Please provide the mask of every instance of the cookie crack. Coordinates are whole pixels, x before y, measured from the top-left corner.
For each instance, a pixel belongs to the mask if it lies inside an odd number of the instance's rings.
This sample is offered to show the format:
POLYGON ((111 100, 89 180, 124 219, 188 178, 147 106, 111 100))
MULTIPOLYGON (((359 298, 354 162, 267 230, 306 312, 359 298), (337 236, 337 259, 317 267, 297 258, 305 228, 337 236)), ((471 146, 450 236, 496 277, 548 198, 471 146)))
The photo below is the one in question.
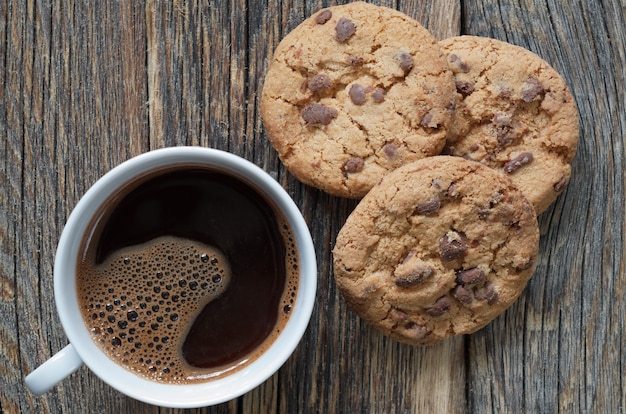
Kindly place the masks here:
POLYGON ((306 79, 309 75, 310 71, 309 70, 306 66, 298 65, 291 63, 288 59, 284 58, 283 57, 282 62, 282 63, 294 73, 298 73, 299 74, 304 78, 306 79))
POLYGON ((363 137, 365 141, 365 144, 370 153, 367 157, 371 157, 375 152, 370 139, 370 134, 368 128, 362 123, 358 121, 352 116, 351 116, 349 112, 344 110, 344 112, 352 125, 359 129, 363 133, 363 137))

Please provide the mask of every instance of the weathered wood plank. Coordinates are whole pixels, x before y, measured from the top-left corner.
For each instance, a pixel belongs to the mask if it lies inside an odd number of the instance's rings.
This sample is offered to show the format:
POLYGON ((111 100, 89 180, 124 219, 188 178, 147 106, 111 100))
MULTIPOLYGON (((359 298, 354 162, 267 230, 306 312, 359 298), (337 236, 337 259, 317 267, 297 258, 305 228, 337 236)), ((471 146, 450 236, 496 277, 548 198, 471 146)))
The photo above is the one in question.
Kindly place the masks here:
POLYGON ((191 145, 198 142, 202 136, 203 99, 204 81, 202 59, 209 58, 201 53, 200 31, 203 24, 201 11, 196 2, 172 2, 150 1, 145 5, 147 21, 148 101, 150 109, 150 148, 154 149, 162 147, 180 145, 191 145))
POLYGON ((475 392, 471 394, 470 407, 487 411, 580 412, 607 412, 624 410, 623 371, 624 322, 615 316, 624 314, 623 298, 624 288, 624 148, 623 143, 625 116, 623 96, 624 75, 622 70, 626 40, 623 29, 617 29, 616 22, 624 20, 624 11, 615 5, 605 11, 601 2, 533 2, 501 3, 469 1, 465 3, 464 32, 498 38, 530 49, 552 64, 567 80, 579 107, 581 123, 581 140, 577 156, 573 163, 573 178, 566 193, 539 219, 542 231, 541 252, 537 269, 525 295, 509 311, 481 333, 472 337, 470 344, 470 380, 475 392))
MULTIPOLYGON (((83 3, 76 3, 73 8, 73 17, 63 28, 67 34, 70 45, 70 65, 68 77, 72 94, 66 110, 71 116, 67 121, 66 140, 71 145, 76 142, 83 142, 74 152, 75 159, 66 159, 69 166, 67 187, 72 188, 72 180, 77 185, 76 202, 97 179, 116 165, 148 149, 149 138, 148 123, 145 62, 146 51, 144 10, 142 6, 127 2, 115 3, 104 3, 97 7, 83 3)), ((72 381, 72 386, 59 388, 69 390, 63 401, 68 405, 67 410, 77 410, 82 412, 104 410, 143 412, 152 408, 122 396, 83 367, 72 381)), ((68 214, 76 203, 68 204, 68 214)), ((68 157, 63 153, 59 153, 59 158, 68 157)))
POLYGON ((455 0, 435 1, 413 0, 398 1, 398 10, 403 12, 414 18, 430 31, 437 41, 449 37, 461 34, 461 0, 455 0))
POLYGON ((24 75, 24 67, 28 65, 32 76, 32 65, 34 42, 32 30, 27 29, 32 25, 32 11, 24 4, 7 4, 3 14, 6 16, 5 37, 5 67, 3 81, 3 164, 2 187, 4 191, 2 234, 3 255, 2 266, 2 283, 3 289, 0 321, 2 340, 0 345, 1 363, 3 374, 1 379, 2 409, 17 411, 30 405, 20 386, 23 366, 28 366, 32 360, 28 354, 23 354, 24 349, 34 351, 34 347, 45 345, 45 337, 37 333, 30 333, 19 321, 23 318, 31 318, 31 324, 37 323, 33 314, 39 309, 37 285, 37 260, 27 260, 29 235, 22 231, 27 215, 22 200, 28 190, 23 168, 32 165, 25 154, 28 137, 33 134, 29 126, 29 110, 31 103, 32 79, 24 75), (9 54, 9 49, 15 52, 9 54))
POLYGON ((6 376, 7 386, 1 389, 20 389, 11 398, 20 398, 18 411, 2 406, 9 412, 55 412, 80 410, 91 411, 85 404, 105 404, 96 379, 84 369, 73 377, 71 387, 60 386, 42 398, 35 398, 23 388, 23 377, 67 344, 57 316, 52 291, 52 267, 57 242, 68 214, 84 191, 103 173, 130 156, 145 150, 148 136, 145 107, 145 89, 145 37, 140 22, 134 21, 135 11, 130 6, 125 10, 93 7, 66 2, 52 3, 18 2, 11 7, 12 38, 20 44, 8 44, 7 69, 14 74, 5 84, 12 97, 7 110, 11 122, 6 124, 9 131, 5 142, 11 144, 11 156, 4 158, 12 165, 5 170, 10 178, 2 187, 18 193, 2 200, 14 200, 13 242, 14 266, 10 274, 15 282, 16 293, 11 319, 3 303, 3 332, 8 322, 16 325, 10 329, 20 342, 17 346, 19 370, 6 376), (139 140, 129 141, 129 133, 137 136, 139 140), (125 47, 126 58, 119 59, 125 47))

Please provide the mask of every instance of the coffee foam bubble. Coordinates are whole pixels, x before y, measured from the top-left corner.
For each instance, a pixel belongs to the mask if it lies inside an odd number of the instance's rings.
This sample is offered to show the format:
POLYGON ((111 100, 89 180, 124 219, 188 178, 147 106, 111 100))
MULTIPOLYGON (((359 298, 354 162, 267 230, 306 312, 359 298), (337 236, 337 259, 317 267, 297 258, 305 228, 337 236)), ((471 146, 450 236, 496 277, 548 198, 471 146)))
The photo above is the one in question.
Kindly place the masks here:
POLYGON ((210 301, 218 297, 227 288, 230 281, 230 270, 226 258, 218 250, 200 243, 171 237, 165 237, 118 251, 97 267, 83 266, 79 271, 82 277, 78 284, 78 293, 84 307, 83 314, 87 316, 93 339, 101 346, 110 357, 130 369, 157 380, 164 379, 175 382, 185 379, 185 362, 176 346, 181 343, 188 327, 199 310, 210 301))
MULTIPOLYGON (((198 314, 207 303, 217 298, 227 289, 231 279, 230 267, 225 256, 217 249, 195 241, 168 236, 155 239, 149 242, 116 251, 104 263, 94 266, 87 260, 80 264, 78 271, 77 289, 85 321, 89 328, 93 339, 109 357, 126 368, 152 380, 173 383, 200 382, 246 366, 247 360, 222 369, 203 370, 189 365, 182 356, 181 347, 189 328, 198 314)), ((280 333, 287 322, 297 295, 299 266, 296 245, 289 227, 285 223, 280 227, 285 240, 287 275, 279 315, 275 330, 256 351, 256 355, 262 353, 280 333)))

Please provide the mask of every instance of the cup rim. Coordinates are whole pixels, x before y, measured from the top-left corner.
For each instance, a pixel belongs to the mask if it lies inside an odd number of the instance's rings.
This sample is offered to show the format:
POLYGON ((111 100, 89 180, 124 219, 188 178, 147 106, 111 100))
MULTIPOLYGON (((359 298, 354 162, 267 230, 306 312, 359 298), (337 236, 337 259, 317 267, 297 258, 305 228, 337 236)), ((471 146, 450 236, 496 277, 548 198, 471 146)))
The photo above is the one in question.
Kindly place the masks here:
POLYGON ((89 369, 106 383, 124 394, 141 401, 160 406, 176 408, 190 408, 214 405, 239 397, 262 383, 275 373, 286 361, 298 345, 308 325, 313 309, 317 285, 317 268, 315 251, 309 229, 298 207, 282 186, 260 167, 237 155, 216 149, 200 147, 168 147, 147 152, 132 158, 116 166, 93 184, 75 206, 70 215, 60 237, 54 264, 54 286, 55 300, 60 320, 68 339, 89 369), (86 228, 100 205, 123 184, 144 173, 163 167, 187 163, 205 164, 246 181, 271 200, 282 213, 293 230, 298 250, 301 271, 296 298, 291 315, 283 330, 266 352, 241 370, 221 378, 194 384, 165 384, 143 378, 122 367, 109 358, 92 339, 80 313, 77 300, 75 275, 78 251, 86 228))

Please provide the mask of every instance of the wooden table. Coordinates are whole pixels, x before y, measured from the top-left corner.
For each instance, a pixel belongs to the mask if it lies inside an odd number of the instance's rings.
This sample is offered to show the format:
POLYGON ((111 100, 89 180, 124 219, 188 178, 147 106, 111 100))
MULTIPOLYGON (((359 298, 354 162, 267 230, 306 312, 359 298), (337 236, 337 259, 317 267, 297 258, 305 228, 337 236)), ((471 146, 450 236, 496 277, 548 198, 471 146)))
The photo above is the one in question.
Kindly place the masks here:
POLYGON ((564 193, 540 218, 541 252, 535 274, 519 301, 482 331, 425 348, 402 345, 378 334, 349 311, 334 286, 331 251, 337 232, 357 202, 333 197, 301 184, 286 172, 267 140, 259 114, 259 94, 269 59, 282 36, 329 1, 272 0, 105 2, 0 0, 0 412, 140 413, 175 412, 134 401, 112 389, 83 367, 42 398, 33 397, 23 386, 24 376, 68 343, 55 310, 52 278, 55 249, 65 221, 82 194, 106 171, 134 155, 165 146, 198 145, 228 150, 256 163, 275 177, 294 198, 310 226, 318 254, 319 288, 312 321, 302 343, 284 367, 265 384, 234 401, 198 412, 271 413, 531 412, 626 412, 626 312, 624 148, 626 125, 626 33, 624 0, 499 0, 421 0, 375 1, 415 16, 439 39, 460 33, 495 37, 528 48, 552 64, 568 81, 580 110, 581 138, 570 185, 564 193))

